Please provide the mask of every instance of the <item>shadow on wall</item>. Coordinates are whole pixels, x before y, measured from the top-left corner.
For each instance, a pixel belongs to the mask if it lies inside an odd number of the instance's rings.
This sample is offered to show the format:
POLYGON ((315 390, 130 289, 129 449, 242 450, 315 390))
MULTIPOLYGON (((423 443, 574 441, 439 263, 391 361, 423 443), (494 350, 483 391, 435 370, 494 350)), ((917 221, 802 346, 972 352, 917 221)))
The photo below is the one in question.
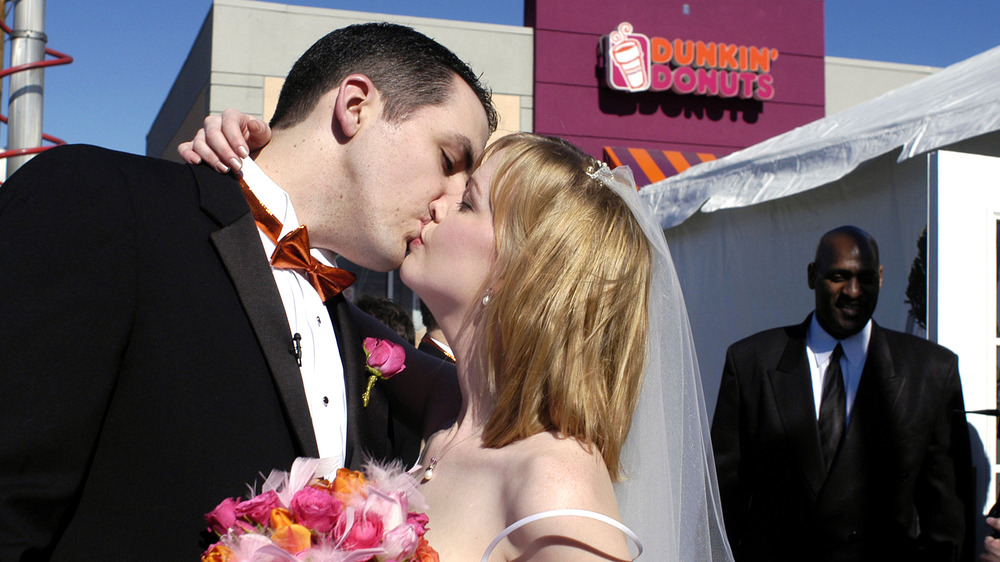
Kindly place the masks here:
POLYGON ((637 114, 648 115, 660 112, 669 117, 702 120, 717 121, 728 120, 732 122, 742 121, 749 124, 756 123, 764 110, 763 102, 752 99, 724 98, 693 95, 679 95, 672 92, 639 92, 635 93, 620 91, 601 87, 599 91, 599 108, 602 113, 621 116, 637 114))

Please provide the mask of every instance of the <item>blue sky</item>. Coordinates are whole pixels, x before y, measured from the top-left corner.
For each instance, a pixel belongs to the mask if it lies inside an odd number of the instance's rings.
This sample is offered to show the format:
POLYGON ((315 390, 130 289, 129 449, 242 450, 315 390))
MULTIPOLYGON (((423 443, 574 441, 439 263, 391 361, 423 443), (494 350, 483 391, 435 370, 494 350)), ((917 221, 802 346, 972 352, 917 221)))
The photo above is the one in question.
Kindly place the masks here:
MULTIPOLYGON (((99 2, 61 0, 47 2, 46 25, 49 47, 75 57, 74 64, 46 69, 44 131, 69 142, 96 144, 128 152, 144 153, 145 137, 182 64, 211 5, 211 0, 103 0, 99 2)), ((1000 44, 1000 0, 826 0, 826 53, 833 56, 945 67, 1000 44)), ((523 0, 367 0, 365 11, 514 25, 523 24, 523 0)), ((347 9, 358 5, 341 0, 285 0, 287 4, 347 9)))

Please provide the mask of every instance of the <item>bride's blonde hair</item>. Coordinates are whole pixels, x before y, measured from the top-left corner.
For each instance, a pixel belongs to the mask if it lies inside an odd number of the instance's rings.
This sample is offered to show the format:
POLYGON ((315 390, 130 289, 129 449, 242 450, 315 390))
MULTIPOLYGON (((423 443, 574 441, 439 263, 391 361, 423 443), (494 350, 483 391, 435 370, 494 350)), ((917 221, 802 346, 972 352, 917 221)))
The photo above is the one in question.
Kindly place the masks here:
POLYGON ((629 431, 640 387, 647 346, 648 311, 647 305, 652 273, 652 248, 623 199, 585 171, 598 163, 566 141, 529 134, 512 134, 495 141, 481 158, 499 158, 490 192, 498 257, 482 290, 491 292, 488 305, 474 309, 477 337, 473 356, 482 363, 497 404, 484 429, 484 444, 497 448, 541 432, 553 430, 564 436, 598 446, 613 480, 621 479, 620 452, 629 431))

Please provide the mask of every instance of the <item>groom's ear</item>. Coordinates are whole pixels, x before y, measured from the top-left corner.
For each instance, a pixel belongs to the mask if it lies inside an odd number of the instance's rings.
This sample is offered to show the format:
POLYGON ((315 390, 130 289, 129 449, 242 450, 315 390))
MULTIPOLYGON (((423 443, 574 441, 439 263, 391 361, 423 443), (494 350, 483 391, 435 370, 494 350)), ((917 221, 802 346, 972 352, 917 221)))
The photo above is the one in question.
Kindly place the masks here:
POLYGON ((352 138, 358 131, 365 120, 379 112, 378 93, 370 79, 362 74, 351 74, 340 83, 334 108, 334 128, 339 130, 348 138, 352 138))

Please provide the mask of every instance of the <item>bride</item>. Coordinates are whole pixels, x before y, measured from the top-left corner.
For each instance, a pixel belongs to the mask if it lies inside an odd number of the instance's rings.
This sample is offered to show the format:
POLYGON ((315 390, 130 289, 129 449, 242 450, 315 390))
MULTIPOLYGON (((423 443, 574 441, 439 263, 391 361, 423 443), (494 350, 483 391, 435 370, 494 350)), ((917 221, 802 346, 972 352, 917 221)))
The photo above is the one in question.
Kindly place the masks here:
MULTIPOLYGON (((460 200, 441 199, 432 204, 432 220, 413 243, 400 271, 401 278, 426 302, 455 351, 463 404, 456 421, 425 429, 426 445, 421 457, 422 491, 431 507, 428 539, 444 561, 488 560, 629 560, 641 546, 630 548, 625 536, 636 531, 650 560, 732 560, 723 529, 700 381, 686 311, 663 235, 640 202, 627 168, 611 170, 564 141, 526 133, 502 137, 486 149, 460 200)), ((191 162, 191 145, 180 151, 191 162)))
MULTIPOLYGON (((445 560, 474 560, 508 523, 551 509, 578 508, 619 517, 611 481, 619 476, 619 452, 627 434, 639 389, 647 334, 647 304, 652 262, 651 246, 623 200, 593 176, 599 169, 593 161, 562 142, 524 135, 510 135, 490 146, 454 208, 440 201, 431 208, 434 218, 411 248, 400 271, 401 279, 422 297, 455 351, 462 403, 458 421, 430 437, 420 463, 430 467, 422 490, 435 516, 428 538, 445 560)), ((622 531, 596 521, 556 517, 535 522, 511 534, 499 548, 503 559, 564 560, 609 557, 630 559, 622 531)))

